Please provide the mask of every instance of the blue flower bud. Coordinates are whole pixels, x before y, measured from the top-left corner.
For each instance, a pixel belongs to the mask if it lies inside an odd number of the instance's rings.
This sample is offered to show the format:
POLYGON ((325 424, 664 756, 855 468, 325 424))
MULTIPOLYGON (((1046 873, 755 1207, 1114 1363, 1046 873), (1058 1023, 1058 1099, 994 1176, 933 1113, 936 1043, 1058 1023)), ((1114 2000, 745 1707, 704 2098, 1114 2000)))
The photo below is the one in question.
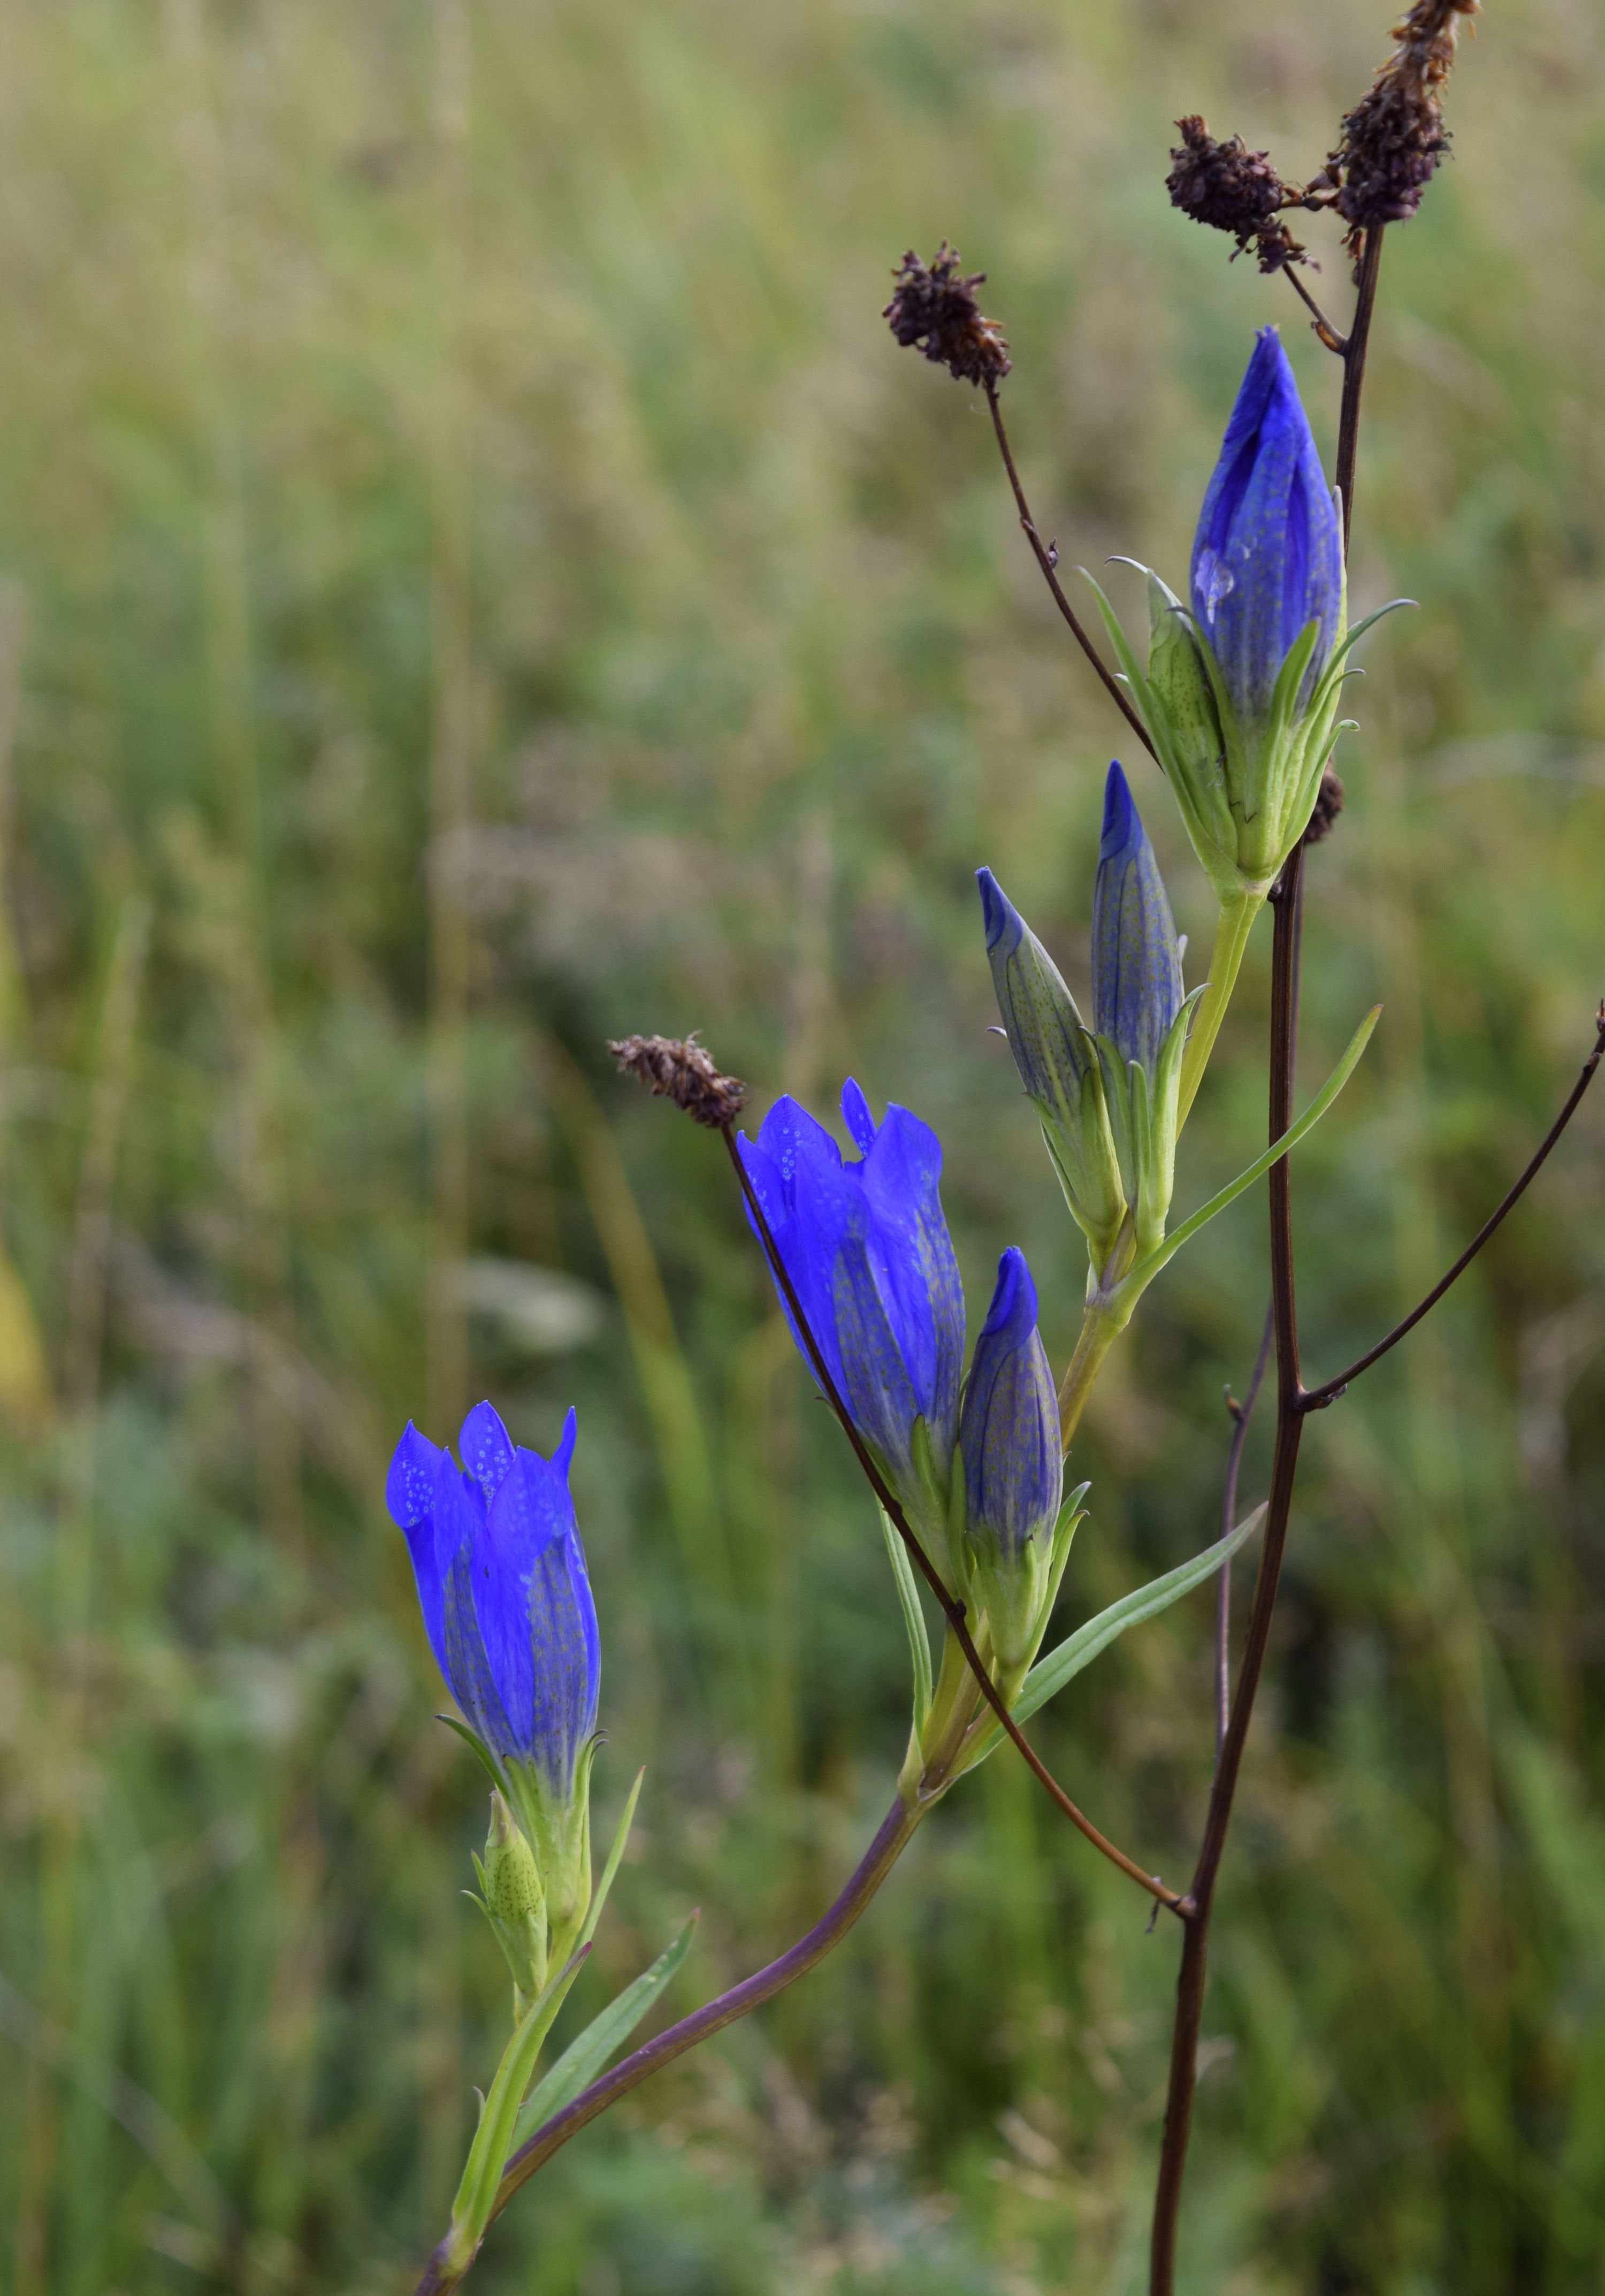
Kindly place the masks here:
POLYGON ((989 867, 976 871, 982 903, 987 956, 1005 1032, 1028 1096, 1050 1110, 1075 1107, 1081 1080, 1091 1063, 1080 1013, 1054 962, 1003 893, 989 867))
POLYGON ((833 1137, 789 1095, 770 1110, 755 1143, 741 1136, 740 1151, 807 1321, 843 1404, 937 1562, 943 1546, 963 1351, 964 1312, 961 1280, 939 1197, 941 1147, 934 1133, 907 1111, 893 1105, 877 1126, 861 1089, 849 1078, 842 1095, 843 1116, 862 1158, 846 1160, 833 1137))
POLYGON ((1046 1144, 1073 1216, 1087 1238, 1094 1270, 1101 1274, 1126 1217, 1126 1199, 1104 1103, 1096 1047, 1052 957, 1016 911, 988 868, 978 869, 988 957, 1001 1017, 1022 1084, 1042 1120, 1046 1144))
POLYGON ((1265 720, 1283 660, 1309 622, 1319 626, 1315 646, 1295 703, 1306 703, 1331 654, 1343 610, 1343 553, 1339 521, 1289 362, 1273 327, 1260 332, 1227 427, 1220 457, 1204 499, 1193 549, 1191 577, 1192 610, 1214 654, 1237 716, 1246 727, 1265 720))
POLYGON ((1037 1300, 1024 1255, 1012 1247, 1003 1253, 987 1318, 978 1340, 964 1393, 960 1435, 963 1467, 967 1534, 974 1553, 973 1580, 984 1606, 991 1641, 1005 1684, 1028 1664, 1044 1625, 1044 1599, 1052 1565, 1052 1538, 1062 1498, 1062 1454, 1055 1385, 1037 1328, 1037 1300))
POLYGON ((965 1391, 959 1436, 964 1464, 968 1531, 972 1539, 990 1541, 1007 1560, 1018 1560, 1028 1542, 1054 1525, 1062 1496, 1062 1456, 1055 1385, 1037 1327, 1037 1299, 1028 1263, 1017 1248, 1003 1252, 988 1314, 976 1346, 965 1391))
POLYGON ((1122 1058, 1152 1073, 1184 996, 1180 952, 1170 906, 1156 858, 1118 760, 1109 770, 1093 912, 1092 955, 1095 1030, 1110 1040, 1122 1058))

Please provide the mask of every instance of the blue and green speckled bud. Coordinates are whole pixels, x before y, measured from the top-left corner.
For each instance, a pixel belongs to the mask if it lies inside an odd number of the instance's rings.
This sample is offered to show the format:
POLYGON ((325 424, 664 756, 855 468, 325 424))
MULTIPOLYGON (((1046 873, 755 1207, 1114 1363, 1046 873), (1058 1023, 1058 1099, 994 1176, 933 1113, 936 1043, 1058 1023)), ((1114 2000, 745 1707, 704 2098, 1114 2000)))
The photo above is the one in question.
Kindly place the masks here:
POLYGON ((1053 1537, 1062 1500, 1063 1466, 1055 1385, 1038 1331, 1036 1294, 1027 1262, 1017 1248, 1003 1252, 989 1313, 976 1346, 965 1389, 960 1430, 971 1584, 984 1610, 1001 1680, 1011 1680, 1028 1662, 1042 1632, 1043 1605, 1053 1559, 1053 1537))
POLYGON ((978 870, 988 955, 999 1011, 1022 1085, 1041 1119, 1044 1136, 1070 1211, 1086 1237, 1094 1276, 1102 1275, 1126 1218, 1126 1199, 1104 1096, 1100 1061, 1093 1040, 1051 956, 1016 911, 988 868, 978 870))

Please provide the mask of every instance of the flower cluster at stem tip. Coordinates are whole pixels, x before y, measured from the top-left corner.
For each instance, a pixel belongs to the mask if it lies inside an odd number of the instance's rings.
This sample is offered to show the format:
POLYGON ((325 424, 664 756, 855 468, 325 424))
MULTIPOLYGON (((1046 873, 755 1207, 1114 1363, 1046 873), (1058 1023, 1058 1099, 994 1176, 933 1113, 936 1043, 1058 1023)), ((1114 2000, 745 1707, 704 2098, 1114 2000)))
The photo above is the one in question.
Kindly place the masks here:
POLYGON ((1192 1003, 1184 991, 1180 943, 1158 863, 1118 761, 1110 766, 1093 906, 1092 972, 1094 1028, 1088 1029, 1060 970, 987 868, 978 872, 987 950, 1002 1021, 1025 1090, 1036 1109, 1069 1207, 1089 1242, 1091 1297, 1108 1291, 1162 1239, 1173 1187, 1181 1072, 1192 1003))
MULTIPOLYGON (((1053 1383, 1037 1327, 1036 1295, 1023 1254, 1007 1250, 967 1381, 962 1379, 965 1331, 963 1291, 939 1195, 941 1150, 934 1132, 907 1110, 893 1105, 878 1125, 858 1085, 849 1078, 841 1095, 843 1120, 860 1155, 847 1159, 833 1136, 790 1095, 775 1103, 754 1140, 740 1139, 743 1163, 827 1374, 862 1441, 946 1587, 977 1602, 1002 1678, 1020 1677, 1044 1631, 1062 1499, 1062 1465, 1053 1383)), ((777 1280, 777 1291, 806 1360, 810 1353, 777 1280)))

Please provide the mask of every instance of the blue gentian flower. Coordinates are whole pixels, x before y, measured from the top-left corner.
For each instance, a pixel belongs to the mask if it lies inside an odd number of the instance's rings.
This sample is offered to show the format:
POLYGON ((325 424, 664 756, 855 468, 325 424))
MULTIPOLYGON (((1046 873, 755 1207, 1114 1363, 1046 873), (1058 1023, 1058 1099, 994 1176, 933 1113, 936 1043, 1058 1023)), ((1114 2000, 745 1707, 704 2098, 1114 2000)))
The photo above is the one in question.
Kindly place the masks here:
POLYGON ((1261 330, 1227 427, 1220 457, 1202 505, 1191 560, 1191 605, 1241 721, 1249 726, 1265 718, 1279 671, 1290 650, 1311 620, 1318 625, 1318 637, 1297 700, 1300 708, 1308 700, 1332 652, 1343 607, 1343 556, 1340 524, 1290 365, 1274 328, 1261 330))
POLYGON ((914 1454, 921 1425, 936 1486, 946 1488, 955 1440, 964 1326, 962 1285, 939 1197, 941 1148, 933 1132, 909 1111, 893 1105, 877 1126, 860 1087, 849 1078, 842 1093, 842 1113, 861 1160, 846 1160, 833 1137, 790 1096, 781 1098, 766 1117, 755 1143, 741 1136, 740 1152, 798 1298, 839 1394, 861 1436, 912 1513, 929 1514, 920 1496, 924 1478, 914 1454))
POLYGON ((552 1459, 513 1444, 494 1407, 482 1401, 464 1421, 459 1440, 464 1469, 409 1424, 394 1455, 387 1483, 388 1511, 407 1537, 427 1631, 439 1667, 463 1715, 500 1765, 528 1767, 552 1802, 565 1808, 574 1798, 580 1759, 595 1734, 600 1675, 597 1620, 568 1480, 577 1427, 571 1409, 552 1459))
POLYGON ((1095 1031, 1111 1040, 1125 1062, 1135 1062, 1151 1074, 1184 998, 1181 957, 1172 914, 1159 865, 1118 761, 1110 767, 1093 909, 1092 961, 1095 1031))
POLYGON ((1055 1524, 1062 1495, 1062 1455, 1055 1385, 1037 1327, 1037 1298, 1024 1254, 1011 1246, 1003 1254, 990 1309, 978 1341, 964 1393, 959 1436, 964 1467, 968 1531, 973 1540, 987 1539, 1008 1560, 1017 1560, 1027 1544, 1055 1524))

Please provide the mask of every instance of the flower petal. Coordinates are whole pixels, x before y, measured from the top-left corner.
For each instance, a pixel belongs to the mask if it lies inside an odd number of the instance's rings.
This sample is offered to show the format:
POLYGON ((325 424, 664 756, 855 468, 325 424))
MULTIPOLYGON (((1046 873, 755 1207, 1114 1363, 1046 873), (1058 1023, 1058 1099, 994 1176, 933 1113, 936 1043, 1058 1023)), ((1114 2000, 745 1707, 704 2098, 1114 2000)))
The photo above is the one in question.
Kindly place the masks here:
POLYGON ((409 1423, 392 1458, 387 1479, 386 1497, 388 1512, 406 1538, 426 1630, 438 1666, 446 1672, 443 1576, 438 1553, 434 1517, 435 1488, 443 1454, 409 1423))
POLYGON ((443 1453, 437 1479, 433 1513, 444 1600, 442 1669, 462 1710, 495 1753, 504 1758, 517 1751, 517 1738, 506 1709, 482 1631, 479 1598, 481 1583, 490 1579, 494 1569, 487 1547, 484 1499, 475 1480, 461 1473, 448 1454, 443 1453))
POLYGON ((512 1464, 515 1447, 502 1420, 488 1401, 482 1401, 470 1412, 460 1431, 459 1450, 463 1464, 479 1484, 488 1504, 512 1464))

